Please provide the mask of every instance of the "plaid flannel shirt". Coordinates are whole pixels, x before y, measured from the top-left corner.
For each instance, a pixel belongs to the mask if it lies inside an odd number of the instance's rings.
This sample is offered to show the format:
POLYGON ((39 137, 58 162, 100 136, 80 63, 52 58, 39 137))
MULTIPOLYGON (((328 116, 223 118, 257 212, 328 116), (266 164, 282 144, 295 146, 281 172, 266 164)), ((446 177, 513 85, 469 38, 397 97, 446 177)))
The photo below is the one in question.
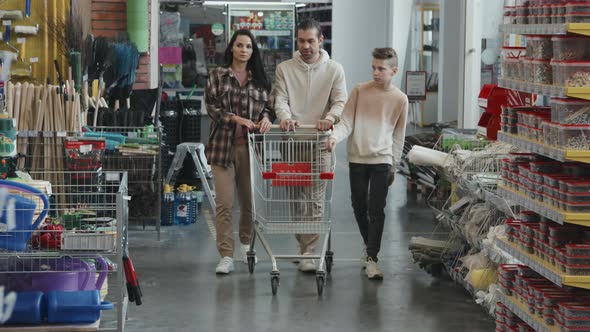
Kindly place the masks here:
POLYGON ((205 92, 205 102, 208 115, 212 120, 210 130, 209 142, 206 147, 206 156, 209 164, 226 167, 231 166, 236 124, 231 122, 232 116, 237 115, 233 110, 241 106, 242 117, 247 118, 256 123, 266 115, 272 123, 275 117, 272 107, 271 93, 261 87, 257 87, 251 79, 251 74, 249 74, 247 84, 241 88, 238 79, 234 77, 231 68, 217 67, 210 71, 205 92), (238 93, 239 89, 246 89, 248 98, 241 98, 243 94, 238 93))

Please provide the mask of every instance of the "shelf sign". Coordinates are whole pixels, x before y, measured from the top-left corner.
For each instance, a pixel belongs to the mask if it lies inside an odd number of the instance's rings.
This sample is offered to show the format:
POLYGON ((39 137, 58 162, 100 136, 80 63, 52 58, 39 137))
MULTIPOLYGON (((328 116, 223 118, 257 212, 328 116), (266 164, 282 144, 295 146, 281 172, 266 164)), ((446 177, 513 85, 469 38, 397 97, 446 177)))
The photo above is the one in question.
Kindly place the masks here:
POLYGON ((405 83, 406 89, 405 93, 410 101, 415 100, 426 100, 426 91, 427 73, 424 71, 406 71, 405 83))

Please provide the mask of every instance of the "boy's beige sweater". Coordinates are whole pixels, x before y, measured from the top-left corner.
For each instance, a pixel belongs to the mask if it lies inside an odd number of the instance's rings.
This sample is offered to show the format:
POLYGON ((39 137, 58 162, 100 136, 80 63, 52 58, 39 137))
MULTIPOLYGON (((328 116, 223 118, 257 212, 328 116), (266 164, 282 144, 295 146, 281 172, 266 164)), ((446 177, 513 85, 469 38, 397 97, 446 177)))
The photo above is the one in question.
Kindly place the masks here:
POLYGON ((385 89, 381 88, 373 80, 358 85, 354 88, 345 106, 340 122, 335 127, 331 137, 340 142, 349 136, 347 149, 349 162, 364 164, 386 164, 395 165, 399 162, 402 155, 405 137, 408 102, 407 96, 399 89, 393 85, 385 89))

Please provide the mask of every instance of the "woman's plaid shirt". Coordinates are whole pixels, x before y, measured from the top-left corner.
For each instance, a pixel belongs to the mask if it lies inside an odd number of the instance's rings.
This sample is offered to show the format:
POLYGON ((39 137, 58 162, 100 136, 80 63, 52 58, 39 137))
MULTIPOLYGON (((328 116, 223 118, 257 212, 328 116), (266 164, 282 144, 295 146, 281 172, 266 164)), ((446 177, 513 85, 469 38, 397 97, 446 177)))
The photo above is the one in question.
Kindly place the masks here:
POLYGON ((272 107, 272 98, 270 92, 261 87, 257 87, 249 75, 247 84, 241 88, 238 79, 234 77, 231 68, 217 67, 210 71, 205 92, 205 101, 207 113, 212 120, 210 130, 209 142, 206 147, 206 156, 209 164, 226 167, 230 166, 235 132, 235 124, 231 122, 231 117, 237 114, 232 110, 242 109, 242 116, 256 123, 266 115, 272 123, 275 117, 272 107), (240 93, 240 90, 245 90, 246 94, 240 93))

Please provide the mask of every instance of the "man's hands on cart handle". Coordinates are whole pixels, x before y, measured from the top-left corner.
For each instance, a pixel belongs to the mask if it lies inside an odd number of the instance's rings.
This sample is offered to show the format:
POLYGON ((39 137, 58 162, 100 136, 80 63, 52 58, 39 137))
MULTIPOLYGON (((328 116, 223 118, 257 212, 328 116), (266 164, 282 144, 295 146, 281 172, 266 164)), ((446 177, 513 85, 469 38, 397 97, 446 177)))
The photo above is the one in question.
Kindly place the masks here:
POLYGON ((290 119, 285 119, 280 121, 280 126, 283 131, 290 131, 295 130, 295 128, 299 126, 299 121, 297 121, 290 119))
POLYGON ((333 122, 330 120, 325 119, 323 120, 318 120, 316 124, 316 128, 321 131, 326 131, 331 129, 333 125, 333 122))

